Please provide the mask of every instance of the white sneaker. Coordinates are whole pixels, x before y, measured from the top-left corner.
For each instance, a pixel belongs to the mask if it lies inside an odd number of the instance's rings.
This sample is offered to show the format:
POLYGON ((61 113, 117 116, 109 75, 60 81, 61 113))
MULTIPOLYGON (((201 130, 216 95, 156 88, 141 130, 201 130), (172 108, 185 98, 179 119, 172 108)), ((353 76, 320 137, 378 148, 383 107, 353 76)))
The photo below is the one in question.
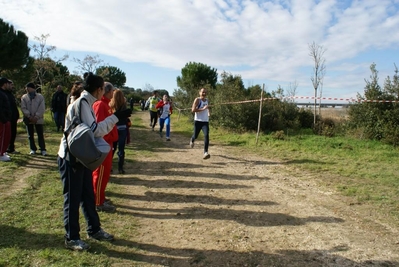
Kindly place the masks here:
POLYGON ((42 156, 46 156, 47 155, 46 151, 41 151, 42 156))
POLYGON ((36 153, 36 151, 32 150, 31 150, 29 154, 31 155, 35 155, 36 153))
POLYGON ((194 141, 193 143, 190 139, 190 147, 193 148, 194 146, 194 141))
POLYGON ((203 159, 209 159, 210 158, 210 154, 207 152, 205 152, 203 156, 203 159))
POLYGON ((7 155, 3 155, 1 156, 0 157, 0 161, 6 162, 11 161, 11 158, 7 155))

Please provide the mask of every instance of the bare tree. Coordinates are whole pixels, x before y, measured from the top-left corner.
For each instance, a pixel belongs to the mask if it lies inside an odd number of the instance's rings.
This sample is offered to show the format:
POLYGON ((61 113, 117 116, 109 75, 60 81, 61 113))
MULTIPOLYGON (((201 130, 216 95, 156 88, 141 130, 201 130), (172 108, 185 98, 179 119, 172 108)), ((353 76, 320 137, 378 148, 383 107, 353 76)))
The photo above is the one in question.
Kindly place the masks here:
POLYGON ((90 72, 95 73, 96 69, 104 62, 100 57, 99 55, 92 56, 87 54, 83 60, 75 58, 73 58, 73 61, 79 65, 76 68, 82 72, 80 73, 90 72))
POLYGON ((292 82, 294 83, 289 83, 289 86, 287 90, 287 97, 289 98, 291 102, 294 102, 295 100, 296 92, 297 94, 298 82, 296 81, 292 82))
POLYGON ((316 124, 316 115, 317 95, 317 91, 319 87, 323 84, 323 80, 325 75, 326 66, 325 68, 325 61, 324 54, 326 50, 323 46, 319 45, 314 42, 311 43, 313 44, 309 44, 309 54, 312 58, 314 62, 313 72, 311 78, 311 79, 315 92, 314 97, 315 95, 314 104, 314 124, 316 124))

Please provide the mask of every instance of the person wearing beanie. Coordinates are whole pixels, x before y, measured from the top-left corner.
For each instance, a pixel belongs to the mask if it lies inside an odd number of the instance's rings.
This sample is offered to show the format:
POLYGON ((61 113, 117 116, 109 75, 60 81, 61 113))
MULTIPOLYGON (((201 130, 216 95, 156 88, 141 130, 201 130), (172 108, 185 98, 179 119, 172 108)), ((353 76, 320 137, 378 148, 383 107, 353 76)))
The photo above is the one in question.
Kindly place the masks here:
POLYGON ((29 83, 25 86, 27 93, 21 97, 21 109, 23 113, 29 140, 30 150, 30 155, 36 155, 37 147, 34 140, 34 132, 35 128, 38 137, 38 141, 41 153, 41 155, 45 156, 47 155, 44 138, 44 127, 43 129, 44 121, 45 103, 44 98, 41 94, 37 93, 35 84, 29 83))
POLYGON ((11 123, 12 115, 9 100, 5 92, 10 87, 12 82, 6 78, 2 77, 0 80, 0 161, 5 162, 12 160, 6 153, 10 141, 11 135, 11 123))

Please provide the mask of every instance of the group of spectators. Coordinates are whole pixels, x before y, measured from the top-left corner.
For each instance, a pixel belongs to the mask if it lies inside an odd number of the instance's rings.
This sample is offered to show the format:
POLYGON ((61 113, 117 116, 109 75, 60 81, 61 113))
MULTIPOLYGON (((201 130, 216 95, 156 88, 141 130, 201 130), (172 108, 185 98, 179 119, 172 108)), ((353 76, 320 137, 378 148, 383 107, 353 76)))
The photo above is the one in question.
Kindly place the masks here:
MULTIPOLYGON (((84 82, 77 81, 73 85, 69 94, 64 93, 60 84, 52 98, 51 109, 58 132, 69 128, 73 121, 76 102, 80 104, 80 113, 81 122, 87 124, 92 130, 95 137, 102 137, 112 148, 106 158, 98 168, 92 171, 79 162, 67 149, 66 134, 62 136, 57 159, 61 180, 63 185, 64 209, 65 247, 72 250, 87 250, 91 246, 80 239, 79 212, 81 206, 87 225, 87 230, 88 237, 98 240, 112 241, 115 237, 102 229, 98 211, 113 212, 117 209, 110 199, 106 198, 105 192, 112 170, 112 159, 117 150, 118 158, 118 170, 120 174, 124 174, 125 146, 129 138, 130 117, 132 110, 128 108, 126 99, 122 91, 116 88, 109 82, 104 82, 103 78, 88 72, 84 77, 84 82), (79 98, 83 98, 87 101, 75 101, 79 98)), ((10 161, 9 154, 18 153, 14 145, 19 114, 17 102, 13 94, 13 82, 5 78, 0 78, 0 161, 10 161)), ((26 92, 21 99, 21 108, 28 135, 30 146, 30 154, 36 154, 37 148, 34 142, 33 133, 35 128, 38 136, 40 150, 42 155, 47 156, 43 134, 44 114, 45 108, 44 97, 36 91, 36 87, 32 82, 25 85, 26 92)), ((153 131, 159 119, 159 134, 163 138, 163 129, 166 124, 166 140, 170 142, 170 116, 173 111, 171 100, 167 94, 160 99, 156 90, 147 101, 150 114, 150 125, 153 131)), ((192 110, 195 114, 194 123, 194 133, 190 140, 191 148, 202 129, 204 135, 204 159, 208 159, 209 131, 209 115, 208 101, 206 97, 206 89, 201 89, 200 96, 194 100, 192 110)))

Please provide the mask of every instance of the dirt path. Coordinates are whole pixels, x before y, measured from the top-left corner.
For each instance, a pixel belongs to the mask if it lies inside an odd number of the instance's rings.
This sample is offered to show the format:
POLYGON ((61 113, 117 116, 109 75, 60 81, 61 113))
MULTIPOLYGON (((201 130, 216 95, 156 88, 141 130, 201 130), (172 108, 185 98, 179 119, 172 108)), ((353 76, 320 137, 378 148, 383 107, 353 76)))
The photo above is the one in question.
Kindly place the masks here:
MULTIPOLYGON (((202 160, 203 142, 198 141, 193 149, 189 147, 187 138, 173 134, 172 126, 172 141, 168 142, 160 138, 157 132, 151 132, 149 128, 133 128, 133 147, 141 145, 146 142, 161 142, 157 149, 153 149, 151 156, 143 156, 128 167, 129 173, 134 173, 132 182, 126 185, 126 193, 130 195, 125 206, 137 220, 139 225, 137 241, 140 245, 138 255, 142 255, 140 266, 399 266, 399 247, 398 227, 387 223, 373 208, 354 204, 334 191, 317 186, 314 176, 291 169, 289 164, 245 153, 235 148, 211 145, 209 151, 212 157, 208 160, 202 160)), ((148 112, 139 113, 147 123, 148 112)))

